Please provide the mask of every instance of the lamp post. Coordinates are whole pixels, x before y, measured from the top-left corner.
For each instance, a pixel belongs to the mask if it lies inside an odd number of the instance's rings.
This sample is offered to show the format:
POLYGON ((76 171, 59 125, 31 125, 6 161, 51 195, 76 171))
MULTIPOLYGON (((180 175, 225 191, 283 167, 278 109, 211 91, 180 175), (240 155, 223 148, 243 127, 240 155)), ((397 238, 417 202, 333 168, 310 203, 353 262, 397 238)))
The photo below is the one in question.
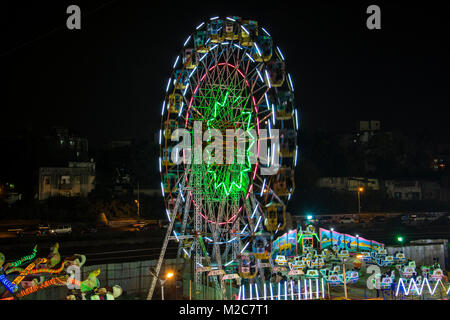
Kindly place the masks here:
POLYGON ((345 261, 347 259, 343 258, 342 260, 343 266, 343 275, 344 287, 345 297, 346 301, 348 299, 347 288, 346 276, 345 261))
POLYGON ((357 194, 358 198, 358 213, 359 215, 361 210, 360 199, 360 193, 364 192, 364 188, 362 187, 358 187, 357 192, 358 190, 357 194))
POLYGON ((139 220, 140 218, 140 202, 138 200, 134 200, 135 203, 137 207, 137 213, 139 220))
MULTIPOLYGON (((161 290, 161 297, 163 301, 164 299, 164 285, 166 281, 172 278, 173 278, 174 274, 172 271, 168 271, 165 276, 165 279, 158 279, 160 280, 161 290)), ((153 277, 157 278, 155 274, 150 270, 150 272, 153 277)))
POLYGON ((139 180, 137 184, 138 189, 137 200, 134 200, 137 206, 137 212, 139 220, 140 220, 140 189, 139 180))
POLYGON ((334 228, 332 228, 330 229, 331 233, 330 231, 331 235, 330 237, 331 239, 331 247, 333 250, 333 234, 334 228))
POLYGON ((357 252, 359 252, 359 236, 357 233, 356 237, 357 243, 357 252))
POLYGON ((353 263, 355 259, 361 259, 362 257, 362 255, 357 255, 356 257, 350 258, 348 260, 344 257, 342 258, 343 270, 343 276, 344 286, 345 298, 347 301, 348 297, 347 283, 346 278, 346 267, 345 269, 346 260, 351 263, 353 263))
POLYGON ((160 279, 161 287, 161 292, 162 300, 164 300, 164 286, 165 282, 174 276, 173 272, 169 271, 166 275, 166 278, 164 279, 160 279))

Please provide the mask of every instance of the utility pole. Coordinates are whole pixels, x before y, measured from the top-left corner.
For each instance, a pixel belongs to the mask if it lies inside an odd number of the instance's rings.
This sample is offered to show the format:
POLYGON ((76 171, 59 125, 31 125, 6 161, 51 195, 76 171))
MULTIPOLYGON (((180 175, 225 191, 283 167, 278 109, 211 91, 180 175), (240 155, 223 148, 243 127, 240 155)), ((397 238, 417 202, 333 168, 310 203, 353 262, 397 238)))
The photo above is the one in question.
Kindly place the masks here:
MULTIPOLYGON (((159 274, 164 258, 168 243, 169 239, 169 237, 173 229, 174 223, 179 206, 181 202, 181 194, 179 194, 175 203, 175 206, 170 214, 170 222, 166 232, 159 258, 155 268, 155 273, 156 277, 154 277, 150 288, 147 296, 147 300, 151 300, 153 295, 154 290, 156 285, 157 278, 159 274)), ((184 179, 182 183, 182 188, 184 188, 184 179)))
POLYGON ((358 187, 357 193, 358 199, 358 216, 361 212, 360 197, 361 192, 364 192, 364 188, 362 187, 358 187))
POLYGON ((135 203, 137 207, 137 210, 138 220, 140 220, 140 196, 139 198, 140 193, 139 184, 139 180, 138 182, 138 199, 133 201, 135 202, 135 203))
POLYGON ((140 221, 140 189, 139 180, 138 182, 138 217, 140 221))

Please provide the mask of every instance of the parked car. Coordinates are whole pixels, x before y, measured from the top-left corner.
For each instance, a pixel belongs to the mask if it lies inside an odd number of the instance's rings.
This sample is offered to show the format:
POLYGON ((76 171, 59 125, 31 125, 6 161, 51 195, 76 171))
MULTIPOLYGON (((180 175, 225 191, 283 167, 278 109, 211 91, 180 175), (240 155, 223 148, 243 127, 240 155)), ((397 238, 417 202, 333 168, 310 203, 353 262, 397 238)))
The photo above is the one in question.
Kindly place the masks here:
POLYGON ((426 221, 426 217, 423 215, 413 215, 411 216, 413 219, 413 221, 418 222, 426 221))
POLYGON ((20 237, 33 236, 40 236, 42 234, 40 230, 34 227, 29 227, 31 228, 27 228, 19 232, 18 234, 20 237))
POLYGON ((72 230, 71 226, 67 225, 63 225, 61 226, 57 226, 49 230, 50 233, 55 235, 62 234, 69 234, 73 231, 72 230))
POLYGON ((15 233, 16 235, 20 235, 20 233, 24 231, 24 229, 19 227, 15 227, 13 228, 9 228, 8 231, 9 232, 15 233))
POLYGON ((343 223, 355 223, 354 219, 351 217, 345 217, 338 220, 340 221, 338 222, 343 223))
POLYGON ((145 227, 145 223, 134 223, 136 224, 132 224, 132 226, 134 229, 134 231, 143 231, 144 227, 145 227))
POLYGON ((41 235, 45 235, 48 234, 51 228, 50 225, 46 224, 40 224, 38 227, 38 229, 41 233, 41 235))
POLYGON ((372 222, 376 223, 381 222, 385 222, 386 220, 387 219, 383 216, 375 216, 372 220, 372 222))
POLYGON ((39 224, 38 229, 41 230, 49 230, 51 228, 49 224, 39 224))
POLYGON ((321 217, 323 218, 318 218, 319 225, 320 224, 328 224, 332 223, 332 219, 329 217, 321 217))

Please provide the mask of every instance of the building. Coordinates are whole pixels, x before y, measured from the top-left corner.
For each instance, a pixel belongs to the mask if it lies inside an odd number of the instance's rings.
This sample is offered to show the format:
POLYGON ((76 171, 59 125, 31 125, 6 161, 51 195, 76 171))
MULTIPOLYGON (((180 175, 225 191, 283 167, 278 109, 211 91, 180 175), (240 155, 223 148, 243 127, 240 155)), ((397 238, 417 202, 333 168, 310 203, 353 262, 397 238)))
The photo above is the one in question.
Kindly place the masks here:
POLYGON ((368 121, 359 121, 358 124, 357 130, 360 131, 379 131, 381 127, 381 125, 380 121, 376 120, 372 120, 368 121))
POLYGON ((413 180, 409 181, 391 180, 386 180, 384 183, 386 191, 388 197, 392 199, 407 200, 426 200, 447 201, 446 199, 444 190, 438 182, 430 181, 425 181, 413 180))
POLYGON ((390 180, 386 180, 385 183, 386 192, 389 198, 403 200, 422 200, 422 187, 420 181, 404 181, 390 180))
POLYGON ((357 125, 357 130, 355 140, 359 140, 360 143, 367 143, 369 140, 375 133, 380 131, 381 127, 381 122, 377 120, 372 120, 368 121, 359 121, 357 125))
POLYGON ((119 140, 111 141, 107 146, 108 149, 115 149, 119 148, 128 147, 132 145, 132 140, 130 139, 125 139, 123 140, 119 140))
POLYGON ((64 167, 39 167, 39 185, 38 200, 44 200, 53 197, 86 197, 95 187, 95 162, 69 162, 68 166, 64 167))
POLYGON ((94 160, 89 158, 87 138, 81 136, 62 127, 52 127, 50 131, 44 136, 40 138, 38 146, 39 154, 37 170, 38 187, 37 198, 43 200, 53 197, 85 197, 95 188, 95 164, 94 160))
POLYGON ((422 192, 422 199, 425 200, 441 200, 441 186, 438 182, 428 181, 423 181, 421 182, 422 192))
POLYGON ((43 160, 50 163, 59 162, 59 164, 65 164, 70 161, 77 162, 85 162, 90 161, 88 153, 88 139, 71 132, 67 128, 57 127, 52 127, 50 133, 46 135, 41 143, 40 148, 44 149, 50 158, 42 159, 43 160))
POLYGON ((450 155, 436 154, 432 156, 430 167, 436 172, 443 171, 447 168, 450 163, 450 155))
POLYGON ((375 191, 380 190, 380 184, 378 179, 367 178, 361 177, 320 177, 317 182, 317 187, 321 188, 325 188, 332 189, 336 191, 357 191, 359 187, 363 187, 366 190, 373 190, 375 191))

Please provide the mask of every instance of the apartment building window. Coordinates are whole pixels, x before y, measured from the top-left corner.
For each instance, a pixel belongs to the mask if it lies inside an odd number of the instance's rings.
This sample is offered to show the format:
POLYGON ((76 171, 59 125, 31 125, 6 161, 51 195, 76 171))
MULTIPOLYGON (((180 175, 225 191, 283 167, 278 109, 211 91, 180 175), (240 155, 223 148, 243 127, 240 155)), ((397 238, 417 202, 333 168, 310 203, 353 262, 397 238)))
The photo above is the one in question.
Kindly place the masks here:
POLYGON ((46 185, 50 185, 50 183, 51 181, 49 176, 45 176, 44 179, 44 184, 46 185))
POLYGON ((71 177, 69 176, 61 176, 61 182, 59 182, 63 185, 72 183, 71 182, 71 177))
POLYGON ((411 198, 414 200, 418 200, 420 199, 420 195, 419 192, 412 192, 411 194, 411 198))

